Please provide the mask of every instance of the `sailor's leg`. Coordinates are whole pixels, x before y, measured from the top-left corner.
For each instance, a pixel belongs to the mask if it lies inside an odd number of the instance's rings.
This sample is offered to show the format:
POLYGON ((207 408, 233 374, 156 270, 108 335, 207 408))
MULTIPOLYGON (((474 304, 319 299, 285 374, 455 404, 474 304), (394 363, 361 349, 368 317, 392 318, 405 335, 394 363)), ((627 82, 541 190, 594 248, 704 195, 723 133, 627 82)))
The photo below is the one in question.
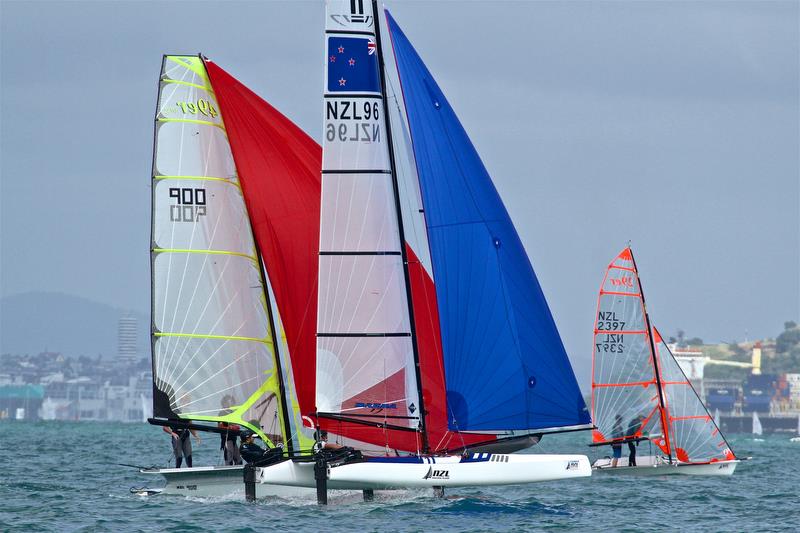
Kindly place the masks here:
POLYGON ((236 449, 235 442, 230 440, 226 440, 225 447, 225 452, 226 460, 225 464, 229 466, 237 464, 236 461, 236 449))
POLYGON ((233 463, 237 465, 241 465, 242 464, 242 460, 239 448, 234 441, 233 443, 232 441, 232 449, 233 463))
POLYGON ((173 438, 172 441, 173 451, 175 459, 175 468, 181 468, 183 454, 182 447, 179 439, 173 438))
POLYGON ((182 453, 186 460, 187 467, 192 468, 192 451, 191 438, 187 436, 182 443, 182 453))

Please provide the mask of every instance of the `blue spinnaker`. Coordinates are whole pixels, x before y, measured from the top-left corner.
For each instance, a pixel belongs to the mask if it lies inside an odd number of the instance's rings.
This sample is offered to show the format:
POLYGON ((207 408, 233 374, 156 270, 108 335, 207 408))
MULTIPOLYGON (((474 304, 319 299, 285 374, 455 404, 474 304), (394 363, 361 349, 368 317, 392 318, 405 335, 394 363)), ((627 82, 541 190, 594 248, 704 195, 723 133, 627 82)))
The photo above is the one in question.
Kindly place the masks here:
POLYGON ((448 427, 453 430, 525 430, 588 424, 590 418, 557 329, 531 264, 510 218, 483 164, 457 117, 432 76, 398 25, 386 12, 405 101, 423 199, 439 310, 448 404, 448 427))

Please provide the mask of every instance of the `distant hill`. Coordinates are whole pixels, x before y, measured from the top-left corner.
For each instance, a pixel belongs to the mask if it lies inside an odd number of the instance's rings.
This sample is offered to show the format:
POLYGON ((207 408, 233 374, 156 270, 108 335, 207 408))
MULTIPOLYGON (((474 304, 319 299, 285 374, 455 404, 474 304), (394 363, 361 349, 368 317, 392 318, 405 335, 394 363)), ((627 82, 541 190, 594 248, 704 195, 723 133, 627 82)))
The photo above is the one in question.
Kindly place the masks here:
POLYGON ((85 355, 94 357, 100 354, 109 359, 117 356, 117 331, 119 317, 130 316, 138 318, 138 351, 142 357, 149 356, 149 317, 143 314, 116 308, 79 297, 60 293, 42 292, 30 292, 10 296, 0 299, 0 353, 21 354, 36 354, 46 349, 69 356, 85 355))

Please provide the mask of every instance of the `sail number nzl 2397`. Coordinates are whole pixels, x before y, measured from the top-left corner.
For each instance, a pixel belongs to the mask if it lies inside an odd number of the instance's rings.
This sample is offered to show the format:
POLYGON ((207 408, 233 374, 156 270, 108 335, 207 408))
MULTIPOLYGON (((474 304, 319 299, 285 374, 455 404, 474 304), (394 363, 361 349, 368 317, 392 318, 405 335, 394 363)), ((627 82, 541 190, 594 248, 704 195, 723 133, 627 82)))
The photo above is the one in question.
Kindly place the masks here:
POLYGON ((624 353, 624 335, 620 333, 603 333, 614 331, 624 331, 625 322, 617 319, 615 311, 598 311, 597 334, 595 343, 597 351, 600 352, 620 354, 624 353))
POLYGON ((325 134, 328 142, 380 142, 380 101, 369 99, 327 99, 326 104, 326 129, 325 134))

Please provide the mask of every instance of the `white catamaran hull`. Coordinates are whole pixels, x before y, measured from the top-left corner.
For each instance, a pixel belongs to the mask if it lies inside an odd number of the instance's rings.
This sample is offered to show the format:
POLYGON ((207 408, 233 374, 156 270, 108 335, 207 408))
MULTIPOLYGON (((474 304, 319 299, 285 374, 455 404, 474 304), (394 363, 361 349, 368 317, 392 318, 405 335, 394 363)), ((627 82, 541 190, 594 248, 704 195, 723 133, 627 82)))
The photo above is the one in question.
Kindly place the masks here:
POLYGON ((688 463, 671 463, 665 458, 653 456, 636 456, 637 466, 627 466, 627 458, 621 458, 617 467, 611 467, 611 459, 605 458, 597 460, 592 466, 592 470, 596 473, 604 473, 643 476, 666 475, 689 475, 712 476, 731 476, 735 470, 739 460, 718 461, 711 463, 696 464, 688 463))
MULTIPOLYGON (((587 457, 582 455, 511 455, 476 453, 467 457, 455 456, 415 458, 381 458, 329 467, 327 487, 331 489, 372 490, 384 490, 420 488, 481 486, 519 484, 591 476, 591 468, 587 457)), ((257 469, 258 480, 263 484, 289 485, 296 487, 315 487, 314 464, 287 461, 275 465, 257 469)))
MULTIPOLYGON (((243 466, 204 466, 191 468, 141 469, 141 473, 149 475, 160 475, 165 481, 164 487, 152 488, 132 489, 132 492, 146 495, 163 494, 202 497, 220 497, 241 494, 244 498, 243 466)), ((308 496, 313 496, 316 492, 310 488, 256 484, 256 498, 274 496, 288 498, 308 496)), ((313 464, 312 466, 312 481, 313 479, 313 464)))

